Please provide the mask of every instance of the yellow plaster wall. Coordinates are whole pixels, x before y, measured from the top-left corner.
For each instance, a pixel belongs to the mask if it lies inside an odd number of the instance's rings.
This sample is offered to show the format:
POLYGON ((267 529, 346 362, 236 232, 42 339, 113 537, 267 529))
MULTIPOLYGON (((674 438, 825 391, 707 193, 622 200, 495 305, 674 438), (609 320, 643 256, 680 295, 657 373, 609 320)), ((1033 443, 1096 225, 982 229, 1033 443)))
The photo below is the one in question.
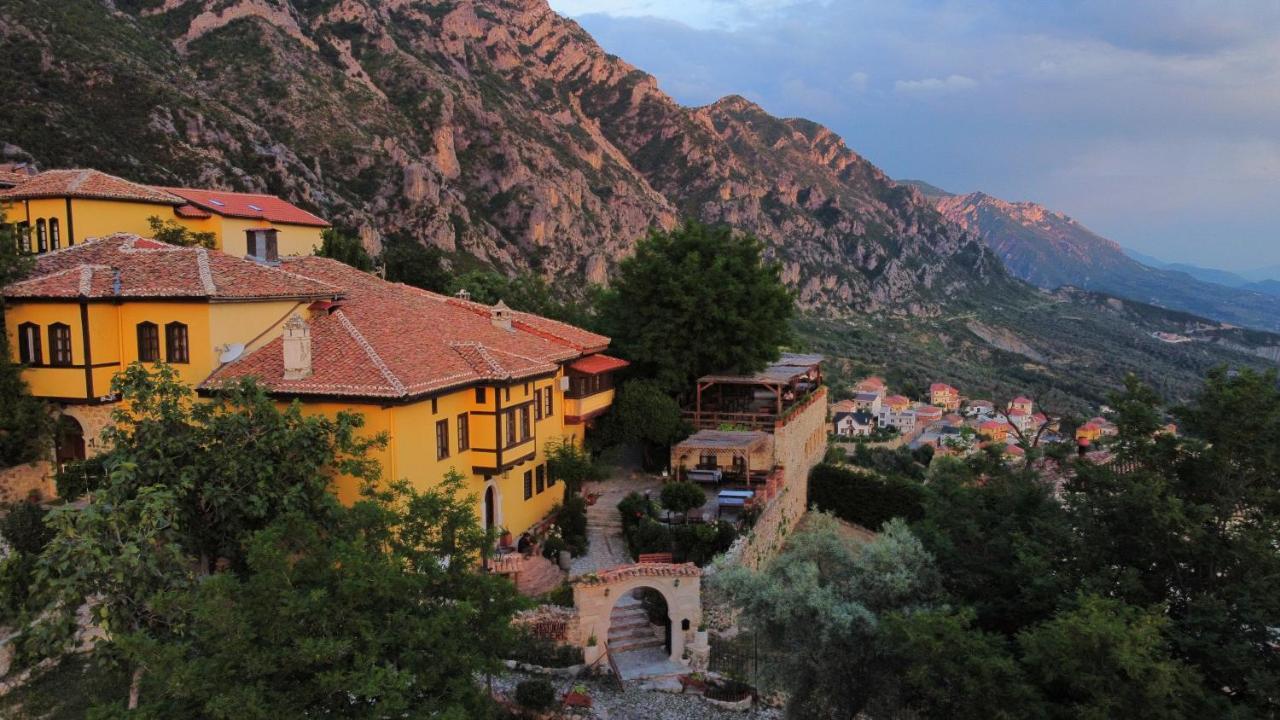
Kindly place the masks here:
POLYGON ((122 304, 119 309, 122 364, 127 365, 138 360, 137 325, 145 321, 153 322, 158 326, 161 362, 166 357, 167 345, 164 329, 165 324, 176 321, 187 324, 190 363, 172 364, 182 382, 194 386, 205 380, 215 367, 216 360, 210 341, 210 307, 207 303, 138 302, 122 304))
POLYGON ((226 217, 222 218, 221 229, 220 248, 225 252, 234 256, 242 257, 247 254, 246 231, 250 229, 277 229, 278 253, 281 257, 311 255, 321 244, 321 228, 316 227, 267 222, 263 220, 256 220, 226 217))

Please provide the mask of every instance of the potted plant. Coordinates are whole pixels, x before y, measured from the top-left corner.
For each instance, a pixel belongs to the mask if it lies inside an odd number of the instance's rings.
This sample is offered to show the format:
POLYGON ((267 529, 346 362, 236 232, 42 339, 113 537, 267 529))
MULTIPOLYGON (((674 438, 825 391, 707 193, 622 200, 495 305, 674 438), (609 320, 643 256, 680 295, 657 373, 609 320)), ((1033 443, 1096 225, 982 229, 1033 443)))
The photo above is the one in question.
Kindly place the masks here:
POLYGON ((513 540, 512 533, 504 527, 498 528, 499 538, 499 547, 513 547, 513 540))
POLYGON ((592 701, 588 689, 584 684, 576 684, 569 692, 565 694, 563 702, 566 707, 573 708, 592 708, 592 701))
POLYGON ((680 680, 684 692, 689 692, 701 694, 707 689, 707 681, 705 675, 699 672, 689 674, 680 676, 680 680))

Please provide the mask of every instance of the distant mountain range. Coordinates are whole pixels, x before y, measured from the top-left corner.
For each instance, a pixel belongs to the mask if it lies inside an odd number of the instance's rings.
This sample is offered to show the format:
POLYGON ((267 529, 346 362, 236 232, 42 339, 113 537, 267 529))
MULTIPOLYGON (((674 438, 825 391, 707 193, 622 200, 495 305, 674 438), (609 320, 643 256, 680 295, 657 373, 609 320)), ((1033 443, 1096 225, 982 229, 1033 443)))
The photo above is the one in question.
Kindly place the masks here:
POLYGON ((1271 266, 1240 273, 1183 263, 1167 262, 1125 247, 1126 254, 1142 263, 1151 267, 1182 272, 1202 281, 1274 295, 1280 295, 1280 266, 1271 266))
POLYGON ((922 181, 903 180, 935 204, 944 217, 982 238, 1014 275, 1047 290, 1066 286, 1106 293, 1149 304, 1187 312, 1223 322, 1272 331, 1280 330, 1280 282, 1269 280, 1257 282, 1227 272, 1161 263, 1149 258, 1139 259, 1111 240, 1098 235, 1070 217, 1032 202, 1011 202, 979 192, 954 194, 922 181))

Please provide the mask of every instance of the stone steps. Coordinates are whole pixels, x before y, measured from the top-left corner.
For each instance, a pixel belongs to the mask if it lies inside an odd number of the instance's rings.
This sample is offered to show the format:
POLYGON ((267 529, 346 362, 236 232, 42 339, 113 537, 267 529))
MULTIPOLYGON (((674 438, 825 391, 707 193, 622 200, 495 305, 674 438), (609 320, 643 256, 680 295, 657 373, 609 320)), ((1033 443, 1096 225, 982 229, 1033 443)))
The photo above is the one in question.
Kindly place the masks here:
POLYGON ((556 564, 538 554, 525 559, 523 570, 517 574, 516 579, 517 590, 522 594, 531 597, 541 595, 556 589, 563 582, 565 575, 556 564))

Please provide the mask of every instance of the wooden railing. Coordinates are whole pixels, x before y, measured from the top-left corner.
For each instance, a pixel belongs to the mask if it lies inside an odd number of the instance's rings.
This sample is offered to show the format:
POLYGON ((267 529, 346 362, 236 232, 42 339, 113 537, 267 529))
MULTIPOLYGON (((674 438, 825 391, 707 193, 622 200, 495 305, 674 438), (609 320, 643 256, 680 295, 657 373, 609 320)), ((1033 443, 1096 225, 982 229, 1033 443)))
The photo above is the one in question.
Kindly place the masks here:
POLYGON ((505 555, 495 556, 489 560, 489 568, 492 573, 502 575, 514 575, 524 570, 525 561, 525 557, 519 553, 510 553, 505 555))

